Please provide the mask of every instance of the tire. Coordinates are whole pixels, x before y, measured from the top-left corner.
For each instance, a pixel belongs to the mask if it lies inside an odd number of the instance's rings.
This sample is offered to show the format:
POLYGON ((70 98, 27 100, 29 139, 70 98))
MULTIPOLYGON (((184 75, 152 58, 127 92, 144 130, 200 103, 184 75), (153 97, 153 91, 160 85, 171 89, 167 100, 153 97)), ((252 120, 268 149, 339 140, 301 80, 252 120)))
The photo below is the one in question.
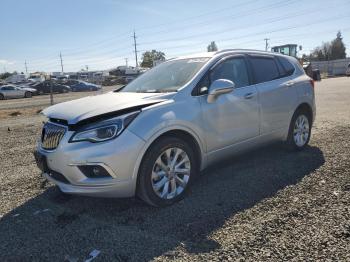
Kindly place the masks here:
POLYGON ((286 140, 287 147, 289 150, 294 151, 298 151, 302 150, 308 145, 311 135, 312 122, 310 113, 304 110, 300 109, 294 113, 290 124, 287 141, 286 140))
POLYGON ((5 98, 3 94, 0 94, 0 100, 5 100, 5 98))
POLYGON ((31 98, 32 97, 32 93, 30 92, 25 92, 25 98, 31 98))
POLYGON ((158 207, 162 207, 170 205, 182 199, 185 195, 198 173, 198 162, 193 149, 186 141, 175 137, 162 137, 151 146, 144 155, 138 174, 137 195, 143 200, 150 205, 158 207), (170 155, 171 165, 166 164, 168 154, 170 155), (170 169, 178 164, 178 169, 170 169), (177 173, 176 170, 183 172, 183 174, 177 173), (174 158, 177 154, 177 157, 174 163, 174 158), (159 161, 161 161, 162 165, 158 165, 159 161))

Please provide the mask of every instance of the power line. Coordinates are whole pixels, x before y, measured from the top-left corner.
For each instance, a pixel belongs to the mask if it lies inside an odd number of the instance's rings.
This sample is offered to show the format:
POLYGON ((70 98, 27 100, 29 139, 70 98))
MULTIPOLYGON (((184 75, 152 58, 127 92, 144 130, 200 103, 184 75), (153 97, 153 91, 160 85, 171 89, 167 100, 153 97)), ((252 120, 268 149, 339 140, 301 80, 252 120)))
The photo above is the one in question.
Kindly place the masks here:
MULTIPOLYGON (((253 9, 249 9, 244 12, 238 12, 237 10, 237 16, 234 16, 234 14, 230 14, 230 15, 218 18, 214 17, 211 18, 206 20, 193 23, 191 23, 183 25, 173 28, 154 32, 150 34, 141 34, 148 37, 153 35, 162 34, 162 35, 172 33, 175 31, 184 31, 184 28, 193 28, 193 26, 200 26, 200 29, 207 26, 211 26, 216 23, 226 19, 235 20, 240 18, 254 15, 262 13, 266 11, 267 10, 271 10, 282 6, 283 7, 287 6, 300 0, 289 0, 285 1, 281 1, 253 9)), ((251 2, 246 2, 249 3, 251 2)))
MULTIPOLYGON (((280 6, 285 6, 290 4, 293 2, 298 1, 300 0, 288 0, 287 2, 285 1, 281 1, 260 7, 255 9, 251 9, 244 13, 240 13, 238 17, 232 17, 232 15, 225 17, 227 18, 236 19, 242 17, 245 13, 248 15, 253 15, 255 11, 259 11, 263 10, 280 6)), ((181 19, 181 21, 192 20, 192 19, 211 14, 220 12, 229 9, 233 8, 237 9, 238 7, 246 5, 255 1, 250 1, 248 2, 242 3, 240 4, 214 11, 199 15, 195 16, 191 16, 187 18, 183 19, 181 19)), ((93 51, 97 49, 96 48, 84 50, 81 50, 79 47, 78 51, 72 52, 68 50, 75 50, 73 49, 68 49, 62 50, 65 52, 65 56, 69 55, 69 56, 73 55, 82 54, 87 52, 91 50, 93 51)), ((190 24, 189 24, 185 27, 188 27, 196 25, 208 25, 212 24, 209 22, 217 21, 217 19, 215 19, 211 18, 210 21, 206 21, 198 23, 198 22, 190 24)), ((156 35, 160 33, 164 34, 165 33, 171 33, 178 30, 183 30, 183 26, 179 27, 181 28, 157 32, 151 34, 147 34, 147 36, 156 35)), ((125 34, 122 34, 117 37, 113 37, 107 40, 103 41, 95 43, 95 45, 99 45, 104 42, 110 41, 114 39, 122 38, 125 34)), ((167 23, 162 25, 172 24, 176 22, 174 22, 171 22, 167 23)), ((156 24, 155 26, 147 27, 150 28, 159 27, 156 24)), ((220 18, 221 21, 224 18, 220 18)))
MULTIPOLYGON (((134 48, 135 58, 136 64, 138 64, 137 57, 137 53, 140 51, 137 51, 137 45, 140 45, 136 43, 136 34, 134 30, 134 37, 133 35, 134 41, 134 48)), ((302 25, 299 25, 295 27, 288 28, 284 28, 272 31, 272 32, 276 32, 285 30, 289 30, 301 26, 305 27, 305 26, 304 22, 302 25)), ((226 33, 233 29, 227 29, 223 32, 217 32, 217 30, 214 31, 216 32, 212 35, 222 34, 220 33, 226 33)), ((242 38, 253 35, 251 34, 247 34, 249 35, 237 36, 236 35, 235 40, 238 38, 242 38)), ((163 39, 163 40, 151 42, 154 43, 160 43, 165 41, 169 41, 169 39, 163 39)), ((280 19, 274 20, 269 22, 269 23, 283 20, 286 17, 281 17, 280 19)), ((204 34, 198 35, 187 37, 188 40, 202 35, 204 34)), ((229 41, 233 40, 233 38, 229 38, 228 40, 227 38, 220 41, 229 41)), ((96 59, 92 61, 105 61, 105 59, 96 59)), ((172 46, 166 49, 178 48, 178 46, 172 46)), ((103 52, 108 55, 112 55, 110 51, 106 51, 108 52, 103 52)), ((63 71, 63 62, 61 61, 62 73, 63 71)), ((330 18, 333 20, 338 18, 338 17, 334 18, 330 18)), ((316 23, 310 23, 312 24, 308 24, 308 26, 314 24, 316 23)), ((179 40, 187 39, 186 38, 181 38, 179 40)), ((148 43, 143 43, 143 45, 150 44, 148 43)), ((261 34, 266 34, 266 32, 262 32, 261 34)), ((256 26, 256 24, 254 25, 250 25, 252 26, 256 26)), ((205 35, 209 34, 207 32, 205 35)), ((341 17, 339 18, 344 18, 345 17, 341 17)), ((261 23, 258 25, 262 25, 261 23)), ((304 15, 305 13, 301 14, 304 15)), ((181 46, 184 47, 184 45, 181 46)), ((320 21, 323 22, 325 21, 320 21)), ((173 40, 175 39, 170 39, 173 40)))
MULTIPOLYGON (((284 7, 286 4, 284 1, 283 2, 279 2, 275 3, 274 4, 269 6, 265 6, 264 8, 259 8, 255 9, 256 12, 257 11, 263 9, 276 7, 276 4, 284 3, 283 4, 284 7)), ((200 36, 210 34, 207 32, 204 34, 198 34, 194 36, 192 35, 188 37, 184 38, 180 38, 174 39, 177 40, 181 40, 200 36)), ((283 20, 289 17, 284 16, 277 19, 273 19, 268 22, 269 23, 271 23, 283 20)), ((152 42, 147 42, 140 45, 144 45, 154 43, 158 43, 161 41, 156 41, 152 42)), ((109 55, 113 55, 110 53, 113 51, 109 50, 107 52, 103 52, 103 54, 109 55)), ((163 39, 163 41, 169 41, 169 40, 173 41, 175 40, 173 39, 163 39)), ((242 27, 236 27, 232 29, 229 30, 238 29, 242 29, 242 27)), ((215 35, 219 33, 221 33, 216 30, 211 33, 216 33, 215 35)), ((244 27, 245 28, 253 26, 257 26, 256 25, 255 23, 254 25, 252 25, 244 27)), ((290 17, 295 18, 294 17, 299 14, 294 14, 290 17)), ((226 33, 227 31, 227 29, 221 32, 222 33, 226 33)), ((306 13, 304 12, 298 15, 305 15, 306 13)), ((316 10, 310 12, 320 11, 320 9, 316 9, 318 10, 316 10)), ((82 59, 80 56, 79 58, 75 58, 80 60, 82 59)), ((168 30, 169 33, 173 32, 171 31, 173 30, 168 30)), ((84 52, 82 51, 76 53, 75 54, 84 52)), ((241 13, 239 17, 243 17, 241 13)), ((100 52, 96 52, 96 54, 100 54, 100 52)), ((44 63, 38 62, 38 64, 42 64, 44 63)), ((91 57, 91 52, 89 56, 86 57, 91 57)), ((248 10, 251 11, 249 12, 254 11, 254 8, 253 10, 248 10)), ((309 10, 307 13, 308 14, 310 14, 309 10)), ((234 17, 232 18, 238 18, 236 17, 238 16, 234 17)), ((120 48, 116 49, 119 50, 120 50, 120 48)), ((290 4, 290 3, 286 3, 288 4, 290 4)), ((66 54, 65 54, 66 56, 68 55, 66 54)))

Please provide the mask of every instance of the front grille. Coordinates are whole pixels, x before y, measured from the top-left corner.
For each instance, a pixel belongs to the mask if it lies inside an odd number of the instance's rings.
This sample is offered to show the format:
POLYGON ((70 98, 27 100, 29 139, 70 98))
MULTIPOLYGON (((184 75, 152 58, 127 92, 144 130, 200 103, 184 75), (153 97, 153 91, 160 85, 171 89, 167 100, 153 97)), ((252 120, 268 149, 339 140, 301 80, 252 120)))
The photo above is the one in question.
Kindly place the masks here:
POLYGON ((47 122, 44 126, 42 132, 41 141, 41 145, 43 149, 52 150, 56 148, 59 144, 61 140, 65 133, 66 129, 65 127, 59 126, 58 125, 47 122))

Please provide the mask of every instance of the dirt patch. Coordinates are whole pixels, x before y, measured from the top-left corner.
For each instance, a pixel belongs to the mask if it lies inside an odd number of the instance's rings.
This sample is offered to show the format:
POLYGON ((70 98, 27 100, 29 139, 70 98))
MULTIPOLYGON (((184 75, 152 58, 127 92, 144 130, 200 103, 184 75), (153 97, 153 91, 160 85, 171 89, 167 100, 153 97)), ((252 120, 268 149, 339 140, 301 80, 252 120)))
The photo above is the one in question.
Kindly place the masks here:
POLYGON ((33 108, 15 109, 4 109, 0 110, 0 120, 8 119, 21 116, 21 117, 30 116, 34 116, 40 114, 44 107, 33 107, 33 108))

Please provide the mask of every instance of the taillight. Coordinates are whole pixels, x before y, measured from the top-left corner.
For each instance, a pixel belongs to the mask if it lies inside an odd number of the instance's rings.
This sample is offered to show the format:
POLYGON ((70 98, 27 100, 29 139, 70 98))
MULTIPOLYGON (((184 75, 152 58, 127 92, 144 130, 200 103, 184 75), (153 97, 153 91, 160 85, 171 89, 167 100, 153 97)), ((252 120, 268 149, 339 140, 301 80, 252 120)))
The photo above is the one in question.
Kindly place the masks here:
POLYGON ((310 80, 310 82, 313 88, 315 87, 315 83, 314 80, 310 80))

